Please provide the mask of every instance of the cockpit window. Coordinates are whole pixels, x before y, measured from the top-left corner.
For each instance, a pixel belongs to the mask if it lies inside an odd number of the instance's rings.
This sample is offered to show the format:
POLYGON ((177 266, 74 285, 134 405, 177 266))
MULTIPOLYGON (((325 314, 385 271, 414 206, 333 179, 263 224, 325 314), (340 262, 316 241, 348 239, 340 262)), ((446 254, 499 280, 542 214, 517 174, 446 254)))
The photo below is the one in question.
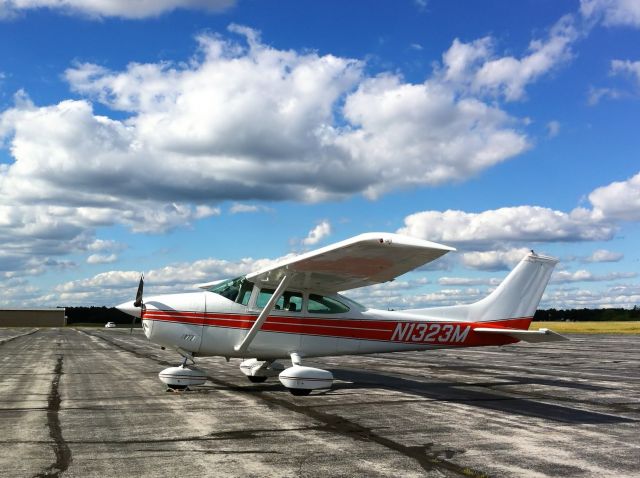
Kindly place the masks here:
POLYGON ((238 303, 244 305, 248 304, 253 286, 253 283, 246 280, 244 276, 225 281, 219 284, 217 284, 208 289, 209 291, 220 295, 230 300, 238 303))
POLYGON ((334 298, 330 297, 313 294, 310 294, 307 309, 308 313, 329 314, 346 313, 351 309, 334 298))

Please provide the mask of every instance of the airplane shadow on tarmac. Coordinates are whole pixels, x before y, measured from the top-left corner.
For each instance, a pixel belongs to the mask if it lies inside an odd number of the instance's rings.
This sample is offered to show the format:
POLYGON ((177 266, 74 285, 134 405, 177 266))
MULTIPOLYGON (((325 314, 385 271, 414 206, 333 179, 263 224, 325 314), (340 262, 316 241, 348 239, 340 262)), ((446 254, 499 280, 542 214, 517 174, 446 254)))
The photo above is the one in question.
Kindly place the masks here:
MULTIPOLYGON (((380 388, 395 391, 400 391, 434 401, 463 403, 480 408, 498 411, 505 413, 575 424, 598 424, 631 423, 637 421, 625 417, 601 413, 565 406, 547 403, 531 399, 479 390, 478 388, 491 386, 520 385, 536 384, 594 391, 608 389, 589 384, 540 378, 506 377, 511 381, 465 383, 461 382, 426 382, 393 375, 350 369, 339 369, 325 368, 332 372, 335 379, 342 382, 334 382, 331 389, 317 392, 313 395, 325 395, 341 390, 359 390, 380 388)), ((244 393, 281 392, 289 394, 280 383, 271 382, 262 384, 231 385, 226 383, 222 388, 244 393)), ((220 389, 220 384, 212 387, 201 386, 196 389, 203 392, 214 392, 220 389)), ((559 400, 549 396, 548 400, 559 400)), ((581 403, 576 397, 575 402, 581 403)))
MULTIPOLYGON (((546 403, 530 399, 492 393, 470 388, 488 386, 486 382, 475 384, 468 384, 457 382, 424 382, 396 376, 348 369, 331 369, 335 379, 353 383, 334 383, 332 390, 362 389, 375 387, 405 392, 432 400, 448 402, 458 402, 482 408, 513 414, 550 420, 567 423, 584 424, 604 424, 632 422, 636 421, 624 417, 594 412, 572 407, 546 403)), ((557 380, 541 379, 540 384, 593 390, 598 387, 586 384, 573 383, 557 380)), ((509 385, 538 383, 535 379, 528 378, 505 382, 495 383, 495 385, 509 385)))

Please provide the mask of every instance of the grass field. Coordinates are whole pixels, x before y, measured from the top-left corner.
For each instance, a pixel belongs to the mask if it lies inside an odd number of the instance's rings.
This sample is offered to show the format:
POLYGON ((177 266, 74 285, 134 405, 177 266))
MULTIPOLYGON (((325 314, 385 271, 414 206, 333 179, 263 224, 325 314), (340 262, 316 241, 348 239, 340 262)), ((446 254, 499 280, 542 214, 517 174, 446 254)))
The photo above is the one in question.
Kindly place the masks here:
POLYGON ((530 329, 547 328, 559 333, 574 333, 597 334, 640 334, 640 321, 612 321, 610 322, 532 322, 530 329))

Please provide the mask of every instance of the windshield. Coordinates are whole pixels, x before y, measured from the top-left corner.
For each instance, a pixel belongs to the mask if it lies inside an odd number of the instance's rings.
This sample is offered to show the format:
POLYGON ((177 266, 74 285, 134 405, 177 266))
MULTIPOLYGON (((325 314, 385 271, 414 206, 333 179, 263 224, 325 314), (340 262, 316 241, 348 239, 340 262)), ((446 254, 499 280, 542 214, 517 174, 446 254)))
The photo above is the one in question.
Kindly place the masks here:
POLYGON ((247 281, 244 276, 242 276, 237 278, 231 279, 215 285, 206 290, 222 296, 230 300, 244 305, 248 304, 253 286, 251 282, 247 281))

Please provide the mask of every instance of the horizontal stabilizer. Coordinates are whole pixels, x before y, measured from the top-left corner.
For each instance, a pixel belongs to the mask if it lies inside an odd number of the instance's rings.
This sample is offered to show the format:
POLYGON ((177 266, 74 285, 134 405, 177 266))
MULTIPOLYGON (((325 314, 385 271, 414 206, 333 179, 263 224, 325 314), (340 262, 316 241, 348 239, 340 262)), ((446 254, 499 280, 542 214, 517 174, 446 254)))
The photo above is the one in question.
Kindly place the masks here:
POLYGON ((502 328, 475 328, 473 332, 480 333, 507 335, 522 341, 533 343, 542 342, 562 341, 569 340, 568 338, 549 329, 543 328, 536 330, 526 330, 502 328))

